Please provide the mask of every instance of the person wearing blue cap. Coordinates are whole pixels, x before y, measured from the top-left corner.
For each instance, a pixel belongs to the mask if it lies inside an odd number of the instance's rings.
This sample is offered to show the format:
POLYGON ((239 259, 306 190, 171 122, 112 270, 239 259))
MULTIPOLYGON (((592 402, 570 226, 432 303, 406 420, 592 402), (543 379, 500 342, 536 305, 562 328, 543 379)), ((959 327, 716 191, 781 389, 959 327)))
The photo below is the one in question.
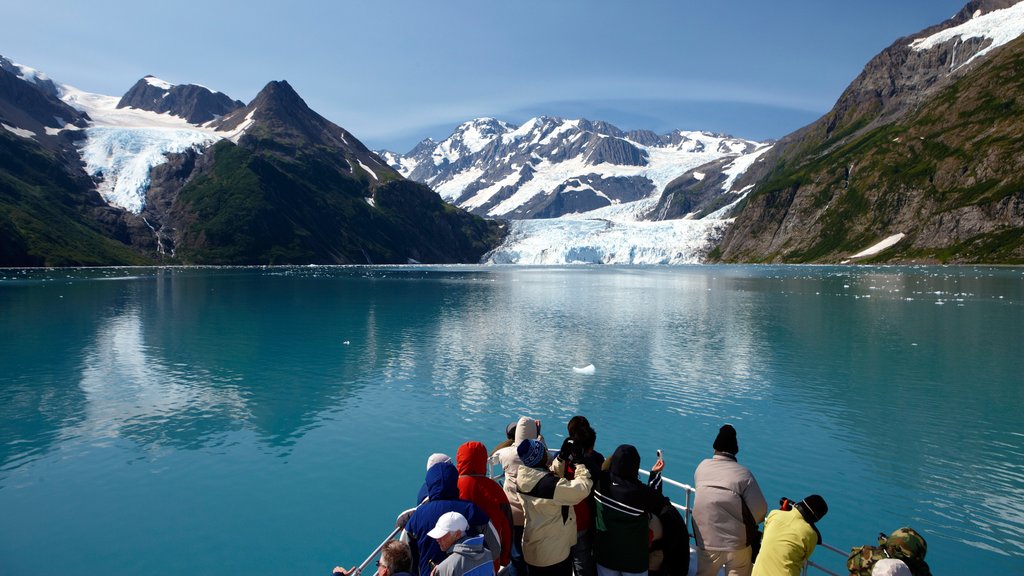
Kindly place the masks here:
POLYGON ((542 441, 527 438, 518 444, 517 453, 522 464, 518 472, 518 489, 525 513, 523 552, 530 576, 571 576, 573 570, 570 554, 571 547, 576 544, 577 530, 573 506, 582 501, 590 494, 592 486, 591 474, 582 462, 582 450, 568 437, 548 469, 548 452, 542 441), (565 469, 568 462, 575 464, 575 474, 572 480, 565 478, 565 469))

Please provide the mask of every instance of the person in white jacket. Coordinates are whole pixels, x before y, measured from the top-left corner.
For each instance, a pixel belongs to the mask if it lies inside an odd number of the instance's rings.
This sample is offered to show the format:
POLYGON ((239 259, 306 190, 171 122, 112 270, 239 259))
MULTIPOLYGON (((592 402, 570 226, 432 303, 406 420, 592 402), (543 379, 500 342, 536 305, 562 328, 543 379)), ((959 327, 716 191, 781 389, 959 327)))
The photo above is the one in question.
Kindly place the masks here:
POLYGON ((727 424, 721 427, 713 445, 714 456, 701 462, 694 473, 695 498, 692 517, 694 535, 697 546, 697 576, 713 576, 724 566, 727 576, 750 576, 753 567, 751 542, 748 536, 750 530, 756 531, 756 525, 763 521, 767 513, 767 503, 753 474, 736 460, 738 445, 735 428, 727 424))

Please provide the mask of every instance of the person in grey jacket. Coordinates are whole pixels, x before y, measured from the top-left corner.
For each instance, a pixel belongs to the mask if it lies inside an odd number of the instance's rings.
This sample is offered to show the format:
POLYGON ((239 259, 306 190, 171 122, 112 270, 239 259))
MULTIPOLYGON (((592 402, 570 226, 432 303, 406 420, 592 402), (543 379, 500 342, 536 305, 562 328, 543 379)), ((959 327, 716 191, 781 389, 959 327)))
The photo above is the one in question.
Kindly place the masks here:
POLYGON ((697 545, 697 576, 713 576, 724 566, 727 576, 750 576, 753 564, 751 544, 748 540, 748 527, 754 528, 763 521, 767 513, 767 503, 755 478, 747 468, 737 462, 738 443, 735 429, 727 424, 721 427, 713 445, 715 451, 714 456, 701 462, 695 472, 694 477, 696 493, 692 516, 693 530, 697 545), (745 520, 744 505, 749 511, 749 517, 745 520))
POLYGON ((437 541, 440 548, 449 553, 448 557, 432 569, 431 576, 495 576, 493 561, 495 556, 485 547, 483 535, 467 536, 468 520, 457 512, 449 512, 440 516, 434 528, 427 535, 437 541))

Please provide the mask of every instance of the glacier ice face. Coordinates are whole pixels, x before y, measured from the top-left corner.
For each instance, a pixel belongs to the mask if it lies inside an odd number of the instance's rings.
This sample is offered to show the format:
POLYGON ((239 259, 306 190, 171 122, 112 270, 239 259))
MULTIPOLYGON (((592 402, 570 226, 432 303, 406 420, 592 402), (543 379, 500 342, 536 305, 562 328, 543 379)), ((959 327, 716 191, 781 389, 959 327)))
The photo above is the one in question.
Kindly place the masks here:
POLYGON ((607 220, 592 220, 547 219, 510 221, 509 235, 504 244, 485 257, 485 263, 496 264, 550 265, 571 264, 623 264, 627 265, 680 264, 699 263, 726 230, 732 220, 686 220, 619 222, 607 220))
POLYGON ((86 165, 86 172, 99 181, 98 190, 106 201, 134 213, 140 213, 145 204, 145 197, 150 183, 149 176, 151 169, 167 161, 167 154, 184 152, 190 149, 200 150, 219 139, 207 133, 181 128, 153 128, 94 126, 86 130, 87 137, 80 146, 80 153, 86 165))

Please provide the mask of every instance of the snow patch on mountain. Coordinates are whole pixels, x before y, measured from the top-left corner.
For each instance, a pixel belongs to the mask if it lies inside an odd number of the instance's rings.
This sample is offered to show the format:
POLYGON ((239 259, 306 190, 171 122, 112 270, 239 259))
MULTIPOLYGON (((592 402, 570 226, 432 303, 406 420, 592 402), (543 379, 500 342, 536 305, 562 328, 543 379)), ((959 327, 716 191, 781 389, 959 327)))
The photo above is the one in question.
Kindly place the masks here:
POLYGON ((631 264, 662 265, 699 263, 725 231, 731 220, 678 220, 651 222, 618 222, 590 219, 583 220, 547 219, 511 221, 509 225, 509 237, 503 245, 485 257, 485 263, 496 264, 550 265, 569 264, 631 264))
POLYGON ((9 125, 5 123, 0 123, 0 127, 1 126, 6 130, 20 137, 25 138, 34 138, 38 134, 29 130, 19 128, 9 125))
POLYGON ((143 79, 147 82, 146 83, 158 88, 165 90, 170 90, 174 85, 168 82, 158 78, 151 76, 147 76, 143 79))
POLYGON ((916 39, 909 45, 912 49, 919 51, 927 50, 954 39, 987 38, 991 40, 990 44, 967 60, 959 63, 955 62, 951 63, 951 68, 961 67, 1024 34, 1024 3, 1019 3, 1011 7, 984 14, 975 13, 974 17, 961 25, 946 29, 927 37, 916 39))
MULTIPOLYGON (((738 157, 731 163, 722 170, 727 177, 720 187, 723 192, 729 192, 737 179, 743 174, 756 162, 760 159, 763 154, 770 150, 773 146, 766 144, 762 144, 751 153, 742 155, 738 157)), ((702 174, 700 179, 704 179, 702 174)))

